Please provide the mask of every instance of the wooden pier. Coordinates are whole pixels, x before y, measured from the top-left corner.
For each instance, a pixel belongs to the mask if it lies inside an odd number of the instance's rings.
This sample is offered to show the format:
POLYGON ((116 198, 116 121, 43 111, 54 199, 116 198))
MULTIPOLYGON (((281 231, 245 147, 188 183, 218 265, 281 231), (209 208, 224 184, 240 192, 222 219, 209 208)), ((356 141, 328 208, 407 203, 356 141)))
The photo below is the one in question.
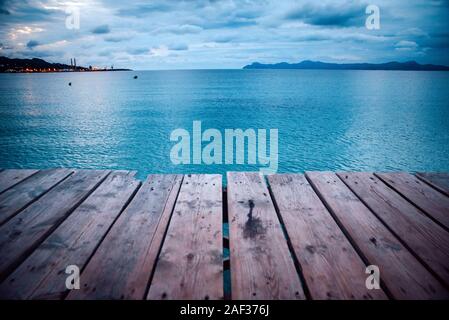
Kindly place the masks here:
POLYGON ((143 183, 134 178, 134 172, 124 171, 57 169, 40 170, 0 170, 0 299, 424 299, 449 299, 449 174, 369 173, 308 172, 304 174, 280 174, 263 177, 258 173, 228 172, 226 191, 222 185, 222 176, 207 174, 177 175, 150 175, 143 183), (66 286, 66 267, 76 265, 80 271, 80 289, 68 290, 66 286), (366 267, 370 265, 378 266, 380 273, 380 289, 368 289, 366 267))

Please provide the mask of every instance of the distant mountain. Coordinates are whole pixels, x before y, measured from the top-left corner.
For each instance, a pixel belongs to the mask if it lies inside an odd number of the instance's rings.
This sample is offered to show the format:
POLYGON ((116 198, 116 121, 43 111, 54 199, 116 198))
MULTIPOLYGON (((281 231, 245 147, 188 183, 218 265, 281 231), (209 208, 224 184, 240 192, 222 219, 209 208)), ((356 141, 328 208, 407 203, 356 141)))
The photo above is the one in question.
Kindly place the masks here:
POLYGON ((69 65, 57 63, 51 63, 41 59, 36 58, 30 59, 26 59, 8 58, 0 55, 0 72, 38 72, 61 71, 119 71, 130 70, 128 69, 96 69, 79 66, 74 67, 69 65))
POLYGON ((262 64, 257 62, 244 66, 243 69, 314 69, 337 70, 399 70, 422 71, 449 71, 449 67, 440 65, 425 64, 425 65, 420 64, 415 61, 410 61, 402 63, 400 62, 390 62, 378 64, 366 63, 351 63, 347 64, 329 63, 306 60, 299 63, 294 63, 292 64, 284 62, 273 64, 262 64))

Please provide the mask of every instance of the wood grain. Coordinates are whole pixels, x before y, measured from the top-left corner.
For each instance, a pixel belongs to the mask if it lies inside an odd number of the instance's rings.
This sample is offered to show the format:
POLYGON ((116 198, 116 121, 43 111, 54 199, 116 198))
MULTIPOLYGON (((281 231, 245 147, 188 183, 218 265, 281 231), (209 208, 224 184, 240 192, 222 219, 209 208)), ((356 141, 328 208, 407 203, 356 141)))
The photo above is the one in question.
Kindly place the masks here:
MULTIPOLYGON (((368 263, 379 267, 381 280, 392 296, 397 299, 437 299, 448 298, 448 292, 442 285, 401 243, 385 226, 357 197, 340 179, 337 175, 331 172, 306 172, 306 176, 313 187, 345 232, 350 237, 351 242, 368 263)), ((346 179, 344 173, 341 178, 346 179)))
POLYGON ((276 203, 293 247, 294 251, 299 262, 310 293, 313 299, 386 299, 387 297, 382 290, 368 290, 365 285, 367 275, 365 274, 366 266, 343 233, 303 175, 295 174, 270 175, 268 179, 276 203))
POLYGON ((65 285, 66 275, 65 270, 68 265, 76 265, 81 271, 97 247, 112 224, 128 202, 140 183, 134 179, 132 174, 116 171, 108 176, 104 182, 39 246, 4 282, 0 286, 0 299, 63 299, 68 292, 65 285))
POLYGON ((223 269, 222 246, 222 182, 221 175, 212 175, 203 174, 185 176, 167 233, 156 267, 155 273, 150 286, 148 299, 223 299, 223 269))
POLYGON ((232 291, 232 299, 304 299, 305 295, 285 238, 267 187, 259 173, 228 172, 227 176, 228 186, 228 204, 230 236, 230 256, 232 291))
POLYGON ((24 181, 12 187, 0 195, 0 226, 8 220, 29 204, 36 200, 57 184, 59 183, 73 173, 73 170, 65 169, 51 169, 47 170, 43 170, 33 175, 24 181))
POLYGON ((441 192, 449 196, 449 173, 417 173, 416 176, 430 185, 441 192))
POLYGON ((449 229, 449 197, 431 187, 416 177, 408 173, 402 172, 400 173, 376 173, 374 174, 390 187, 399 193, 447 229, 449 229))
POLYGON ((0 193, 1 193, 12 187, 17 184, 29 177, 38 172, 38 170, 18 169, 7 169, 5 170, 1 170, 0 173, 0 193))
POLYGON ((393 191, 379 179, 371 173, 343 173, 339 175, 342 179, 351 189, 399 238, 437 274, 449 285, 449 233, 440 226, 430 219, 418 209, 398 194, 393 191))
POLYGON ((0 279, 3 279, 22 261, 83 201, 104 179, 109 173, 109 171, 88 170, 81 170, 76 172, 63 182, 44 195, 38 200, 0 227, 0 255, 2 258, 0 261, 0 279))

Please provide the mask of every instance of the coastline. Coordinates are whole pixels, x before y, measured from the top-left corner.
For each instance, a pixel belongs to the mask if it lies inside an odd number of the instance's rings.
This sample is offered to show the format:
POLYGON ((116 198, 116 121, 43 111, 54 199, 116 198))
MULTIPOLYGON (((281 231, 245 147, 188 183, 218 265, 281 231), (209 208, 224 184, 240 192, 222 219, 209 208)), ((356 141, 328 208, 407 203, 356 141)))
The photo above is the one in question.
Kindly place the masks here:
POLYGON ((107 69, 105 70, 80 70, 76 71, 70 70, 62 70, 42 71, 0 71, 0 73, 8 74, 23 73, 77 73, 96 72, 111 72, 130 71, 135 71, 131 69, 107 69))

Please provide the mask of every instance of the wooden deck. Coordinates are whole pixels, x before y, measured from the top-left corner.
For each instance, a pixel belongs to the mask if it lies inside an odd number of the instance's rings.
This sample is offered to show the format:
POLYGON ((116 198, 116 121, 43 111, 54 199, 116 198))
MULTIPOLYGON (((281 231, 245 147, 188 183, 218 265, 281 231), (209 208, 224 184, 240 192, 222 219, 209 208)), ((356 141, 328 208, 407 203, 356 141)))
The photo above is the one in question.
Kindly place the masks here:
POLYGON ((221 175, 151 175, 143 182, 136 180, 132 171, 50 169, 46 170, 0 170, 0 299, 449 299, 449 174, 355 173, 309 172, 305 174, 281 174, 264 177, 256 173, 234 172, 227 174, 227 189, 223 189, 221 175), (367 265, 377 265, 380 271, 381 289, 368 290, 365 285, 367 265), (79 290, 66 290, 66 268, 74 264, 81 270, 79 290))

